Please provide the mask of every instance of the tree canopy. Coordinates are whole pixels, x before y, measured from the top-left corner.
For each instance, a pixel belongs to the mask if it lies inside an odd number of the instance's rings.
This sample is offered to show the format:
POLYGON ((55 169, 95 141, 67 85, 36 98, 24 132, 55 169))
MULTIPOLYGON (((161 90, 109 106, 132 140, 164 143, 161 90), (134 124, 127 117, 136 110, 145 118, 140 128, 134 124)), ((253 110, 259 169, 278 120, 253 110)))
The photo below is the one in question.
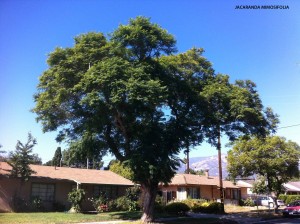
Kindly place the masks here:
POLYGON ((115 173, 121 175, 119 176, 123 176, 123 177, 128 179, 131 180, 133 179, 133 175, 134 175, 131 169, 129 168, 131 167, 126 166, 126 164, 116 160, 112 160, 111 162, 110 160, 109 166, 109 170, 110 170, 115 173))
POLYGON ((55 166, 59 166, 61 165, 62 155, 61 147, 57 147, 56 151, 55 152, 54 156, 52 160, 52 165, 55 166))
POLYGON ((299 167, 298 169, 300 154, 300 147, 296 142, 288 141, 285 138, 276 136, 269 136, 265 138, 240 139, 234 144, 233 149, 228 152, 228 165, 227 167, 228 171, 233 178, 240 177, 246 177, 257 174, 265 178, 267 185, 267 191, 276 193, 276 198, 283 191, 283 184, 295 177, 299 177, 299 167))
MULTIPOLYGON (((82 149, 88 155, 104 155, 111 152, 120 162, 125 162, 133 172, 132 180, 141 184, 144 195, 143 214, 142 220, 146 222, 153 220, 153 209, 156 192, 159 182, 169 182, 175 173, 179 164, 178 153, 187 145, 191 146, 198 145, 207 137, 212 138, 212 131, 215 126, 214 109, 210 107, 212 102, 208 100, 207 95, 200 92, 210 89, 206 86, 219 82, 210 62, 203 55, 204 50, 200 48, 193 48, 183 53, 176 54, 176 42, 174 37, 158 25, 151 23, 149 18, 139 17, 130 20, 128 25, 121 25, 107 37, 101 33, 87 33, 75 37, 75 46, 67 48, 57 48, 50 54, 47 60, 49 67, 39 78, 38 91, 34 97, 36 104, 33 110, 37 115, 37 120, 42 124, 44 132, 59 130, 58 141, 71 141, 77 150, 82 149)), ((250 126, 243 124, 238 127, 248 130, 257 126, 262 130, 267 131, 267 117, 263 110, 262 106, 254 108, 252 114, 250 101, 254 95, 248 92, 252 89, 245 83, 235 84, 237 93, 236 98, 241 93, 240 100, 251 99, 243 104, 245 113, 240 113, 249 119, 250 126)), ((236 103, 236 110, 240 110, 237 98, 236 103)))
POLYGON ((256 88, 256 84, 250 80, 237 80, 232 85, 229 81, 229 75, 218 74, 211 79, 209 79, 201 94, 208 102, 208 109, 209 123, 207 132, 208 142, 217 147, 217 140, 219 133, 224 134, 229 137, 229 140, 233 141, 242 135, 249 135, 266 136, 267 134, 274 133, 279 121, 277 115, 273 113, 272 108, 264 108, 256 88))
POLYGON ((28 133, 28 138, 26 143, 24 144, 20 141, 17 142, 16 148, 14 152, 10 152, 9 156, 8 163, 12 168, 11 173, 12 176, 16 177, 20 177, 23 181, 27 181, 31 175, 31 174, 35 173, 30 167, 29 165, 38 162, 35 160, 39 160, 37 155, 35 154, 31 155, 34 146, 36 145, 36 139, 30 134, 32 133, 28 133))

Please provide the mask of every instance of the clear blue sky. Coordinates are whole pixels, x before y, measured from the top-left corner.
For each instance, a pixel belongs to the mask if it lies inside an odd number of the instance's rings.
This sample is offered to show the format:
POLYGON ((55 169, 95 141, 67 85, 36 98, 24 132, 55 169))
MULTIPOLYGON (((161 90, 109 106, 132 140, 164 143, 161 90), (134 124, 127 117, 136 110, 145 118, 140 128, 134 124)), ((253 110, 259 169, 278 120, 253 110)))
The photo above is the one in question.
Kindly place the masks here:
MULTIPOLYGON (((38 142, 34 152, 39 154, 45 162, 51 159, 58 145, 55 141, 55 133, 42 133, 41 125, 35 122, 35 115, 29 111, 34 107, 33 97, 38 83, 38 78, 47 67, 46 61, 47 55, 57 47, 69 47, 73 45, 73 38, 77 35, 91 31, 97 31, 105 33, 112 32, 118 25, 127 23, 129 19, 140 15, 151 17, 152 22, 158 23, 176 37, 179 52, 185 51, 194 46, 204 48, 206 57, 212 62, 216 71, 222 73, 230 75, 232 82, 236 79, 250 79, 256 83, 264 105, 272 107, 276 113, 280 114, 281 127, 300 124, 300 1, 244 0, 237 1, 229 0, 225 1, 207 0, 163 0, 131 0, 63 0, 0 0, 0 143, 6 151, 14 150, 17 140, 26 141, 27 133, 31 132, 38 142), (261 9, 259 10, 235 9, 236 5, 288 5, 290 9, 282 10, 261 9)), ((285 137, 300 144, 300 126, 278 129, 278 135, 285 137)), ((217 153, 215 149, 204 144, 191 152, 191 157, 213 155, 217 153)), ((228 149, 223 148, 223 153, 228 149)))

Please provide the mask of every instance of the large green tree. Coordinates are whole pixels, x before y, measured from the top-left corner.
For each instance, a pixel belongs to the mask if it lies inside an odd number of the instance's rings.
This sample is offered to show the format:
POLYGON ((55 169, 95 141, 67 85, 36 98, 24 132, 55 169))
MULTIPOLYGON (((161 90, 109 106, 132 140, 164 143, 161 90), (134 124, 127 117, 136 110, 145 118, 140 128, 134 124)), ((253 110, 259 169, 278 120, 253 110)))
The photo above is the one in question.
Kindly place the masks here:
POLYGON ((209 101, 200 93, 215 77, 211 64, 203 55, 203 49, 193 48, 183 53, 176 54, 176 42, 173 36, 156 24, 151 23, 149 19, 142 17, 130 20, 128 25, 121 25, 107 38, 101 33, 89 33, 77 36, 73 48, 56 48, 49 56, 47 61, 49 68, 41 75, 35 100, 36 105, 33 110, 37 115, 37 120, 42 123, 44 132, 59 130, 58 141, 69 140, 77 151, 85 151, 87 156, 91 155, 111 153, 121 162, 125 162, 133 172, 133 180, 141 185, 143 196, 143 222, 151 222, 153 218, 153 211, 155 198, 159 182, 169 182, 175 173, 179 162, 177 156, 181 149, 200 144, 212 126, 212 119, 208 116, 212 111, 208 108, 209 101))
POLYGON ((82 144, 93 144, 93 149, 114 154, 119 161, 127 161, 134 174, 133 180, 141 184, 144 199, 142 220, 146 222, 153 220, 153 207, 159 182, 168 182, 174 174, 178 164, 177 155, 182 147, 183 143, 188 140, 192 144, 197 144, 202 141, 203 135, 198 131, 203 115, 201 102, 198 91, 201 86, 201 80, 207 75, 213 75, 211 65, 202 55, 202 50, 194 49, 176 56, 166 56, 175 52, 175 39, 165 30, 156 24, 152 24, 147 18, 139 17, 130 21, 128 25, 122 25, 107 39, 102 33, 89 33, 75 37, 75 46, 71 48, 58 48, 49 55, 48 61, 49 67, 40 78, 38 92, 35 96, 36 105, 33 110, 37 115, 37 120, 42 123, 44 131, 61 130, 57 140, 67 139, 82 144))
POLYGON ((20 141, 18 141, 16 147, 15 151, 11 152, 10 152, 9 156, 8 163, 12 167, 11 174, 12 176, 21 178, 22 181, 27 181, 31 175, 31 174, 35 173, 30 167, 29 165, 36 162, 36 156, 32 154, 33 147, 36 145, 36 140, 32 135, 31 133, 28 133, 28 138, 26 143, 24 144, 20 141))
POLYGON ((240 177, 247 177, 256 174, 265 177, 268 192, 272 192, 276 194, 274 200, 277 209, 278 208, 276 199, 283 190, 283 184, 286 183, 293 178, 299 176, 299 167, 298 169, 300 154, 300 146, 294 142, 285 140, 285 138, 276 136, 271 136, 264 138, 241 139, 236 142, 233 147, 228 153, 228 165, 227 167, 228 171, 233 178, 240 177))
POLYGON ((270 133, 273 133, 279 121, 276 115, 273 113, 271 108, 264 108, 257 92, 255 83, 249 80, 244 81, 242 80, 237 80, 233 84, 229 82, 229 75, 217 74, 216 76, 208 79, 206 84, 200 94, 206 99, 208 108, 208 124, 204 126, 208 142, 217 148, 219 159, 219 176, 221 192, 220 198, 223 203, 221 152, 221 136, 224 135, 228 137, 230 141, 236 140, 239 136, 250 135, 265 136, 270 133))

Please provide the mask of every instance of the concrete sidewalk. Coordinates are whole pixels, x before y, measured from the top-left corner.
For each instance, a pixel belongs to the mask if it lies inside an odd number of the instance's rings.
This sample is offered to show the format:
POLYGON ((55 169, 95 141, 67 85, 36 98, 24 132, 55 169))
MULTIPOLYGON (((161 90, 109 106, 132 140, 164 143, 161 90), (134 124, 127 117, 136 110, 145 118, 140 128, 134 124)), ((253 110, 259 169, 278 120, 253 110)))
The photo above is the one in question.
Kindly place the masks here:
POLYGON ((128 222, 132 222, 129 220, 117 220, 115 221, 107 221, 93 222, 75 223, 76 224, 116 224, 128 222))

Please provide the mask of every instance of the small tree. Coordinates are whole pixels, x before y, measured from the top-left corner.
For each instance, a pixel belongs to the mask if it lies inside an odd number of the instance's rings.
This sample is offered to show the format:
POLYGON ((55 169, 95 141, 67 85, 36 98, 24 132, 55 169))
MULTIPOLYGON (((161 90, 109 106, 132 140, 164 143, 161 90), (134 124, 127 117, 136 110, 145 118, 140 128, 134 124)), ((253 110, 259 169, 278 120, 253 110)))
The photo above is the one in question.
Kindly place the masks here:
POLYGON ((273 198, 275 205, 275 213, 278 209, 277 200, 279 194, 283 192, 283 184, 288 182, 293 178, 299 176, 299 167, 298 169, 300 154, 300 146, 294 142, 285 140, 285 138, 276 136, 271 136, 261 139, 256 137, 251 139, 240 139, 234 144, 233 149, 228 152, 228 164, 227 168, 230 174, 234 178, 239 176, 242 177, 247 177, 256 174, 266 177, 266 184, 268 192, 272 192, 276 195, 273 198))
POLYGON ((69 191, 68 197, 68 201, 71 202, 72 206, 71 210, 75 211, 76 213, 81 211, 81 202, 83 201, 85 194, 84 190, 82 189, 73 189, 70 193, 69 191))
POLYGON ((126 166, 126 163, 121 163, 120 161, 116 160, 112 160, 109 165, 109 170, 115 173, 120 175, 121 176, 130 180, 134 179, 133 178, 133 173, 130 167, 126 166))
POLYGON ((258 194, 264 194, 268 193, 268 190, 266 184, 266 178, 263 176, 261 176, 259 175, 254 183, 252 188, 252 192, 258 194))
POLYGON ((35 153, 31 155, 33 156, 32 157, 31 164, 40 165, 42 165, 42 161, 41 157, 38 157, 40 156, 36 153, 35 153))
POLYGON ((57 147, 56 151, 55 152, 54 156, 52 160, 52 165, 55 166, 60 166, 62 157, 61 147, 57 147))
POLYGON ((27 181, 32 174, 36 172, 32 170, 29 165, 33 163, 34 156, 31 154, 34 146, 37 144, 36 139, 30 134, 32 133, 28 133, 28 139, 26 144, 24 144, 19 141, 17 142, 16 149, 14 152, 10 152, 9 157, 8 164, 12 167, 11 174, 12 176, 16 177, 20 177, 23 181, 27 181))

